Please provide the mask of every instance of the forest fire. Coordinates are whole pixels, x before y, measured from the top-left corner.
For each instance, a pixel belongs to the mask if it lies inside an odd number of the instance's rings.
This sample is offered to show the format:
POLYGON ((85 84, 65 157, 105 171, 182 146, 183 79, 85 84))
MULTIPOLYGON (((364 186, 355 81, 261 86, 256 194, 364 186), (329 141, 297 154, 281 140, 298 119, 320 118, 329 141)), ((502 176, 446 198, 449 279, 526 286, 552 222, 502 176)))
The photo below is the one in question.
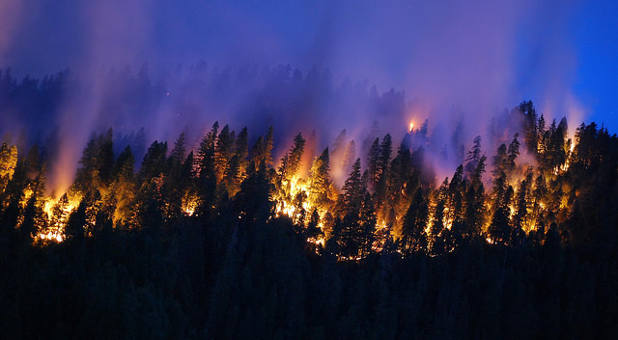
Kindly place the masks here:
POLYGON ((77 194, 72 194, 70 198, 66 193, 59 198, 55 199, 50 197, 44 201, 43 206, 44 218, 40 220, 41 224, 38 227, 38 231, 33 240, 47 241, 51 241, 59 243, 65 240, 65 233, 66 225, 71 214, 77 207, 81 200, 81 195, 77 194))
MULTIPOLYGON (((366 166, 362 168, 360 158, 346 168, 348 176, 343 186, 337 187, 331 177, 328 148, 318 155, 305 155, 305 139, 299 134, 276 168, 270 168, 272 136, 260 137, 249 154, 245 130, 237 137, 226 125, 220 132, 218 122, 203 139, 194 159, 184 151, 184 136, 180 137, 169 154, 164 143, 154 142, 146 154, 139 173, 133 174, 132 156, 128 149, 106 168, 99 160, 113 143, 111 133, 95 136, 85 151, 76 179, 68 193, 56 198, 41 196, 39 177, 24 177, 20 175, 14 147, 3 146, 4 188, 21 187, 21 195, 12 196, 6 190, 3 212, 10 213, 11 199, 17 199, 17 229, 31 230, 35 242, 62 242, 69 238, 89 236, 108 225, 120 230, 149 227, 145 223, 176 219, 175 209, 184 217, 198 220, 222 214, 221 208, 245 198, 250 206, 259 202, 256 192, 247 197, 245 192, 264 190, 272 207, 266 221, 286 216, 318 254, 329 252, 342 261, 349 260, 358 261, 373 253, 396 251, 402 254, 425 252, 433 256, 450 253, 465 239, 479 238, 492 245, 514 246, 531 237, 541 244, 551 223, 562 223, 570 216, 574 189, 566 180, 572 164, 581 160, 576 141, 565 140, 566 122, 548 128, 536 127, 537 137, 525 140, 527 150, 536 151, 536 166, 518 162, 521 144, 516 133, 509 145, 501 144, 491 162, 491 180, 483 181, 487 158, 480 153, 480 138, 476 138, 461 166, 437 188, 432 181, 423 181, 425 168, 413 167, 414 150, 402 143, 393 158, 390 134, 376 139, 368 152, 366 166), (66 227, 72 217, 76 226, 69 232, 66 227), (301 164, 302 160, 312 158, 310 166, 301 164), (207 190, 199 183, 211 183, 207 190), (76 210, 83 200, 81 211, 76 210)), ((236 216, 237 222, 247 221, 255 213, 241 207, 236 216)), ((587 127, 581 126, 576 139, 580 141, 587 127)), ((539 117, 531 115, 535 125, 539 117)), ((409 130, 413 131, 414 123, 410 121, 409 130)))
POLYGON ((195 213, 198 206, 198 198, 197 196, 193 194, 188 193, 183 197, 182 202, 182 208, 181 208, 184 214, 188 216, 193 216, 195 213))
POLYGON ((227 1, 99 0, 92 1, 0 0, 0 320, 2 339, 611 339, 618 333, 618 117, 616 110, 618 67, 618 1, 405 1, 397 0, 227 1))

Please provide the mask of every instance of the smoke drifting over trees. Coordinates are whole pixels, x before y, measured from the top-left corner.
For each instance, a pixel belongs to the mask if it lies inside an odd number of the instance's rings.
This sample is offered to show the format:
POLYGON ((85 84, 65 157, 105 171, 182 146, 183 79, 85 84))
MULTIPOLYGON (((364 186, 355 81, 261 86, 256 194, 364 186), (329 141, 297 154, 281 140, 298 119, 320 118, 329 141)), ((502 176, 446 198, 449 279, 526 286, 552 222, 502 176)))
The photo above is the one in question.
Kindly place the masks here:
MULTIPOLYGON (((386 5, 371 1, 340 2, 320 1, 309 4, 261 2, 189 1, 180 6, 157 0, 86 2, 78 4, 46 1, 26 4, 11 0, 4 3, 0 49, 0 66, 11 67, 19 80, 28 73, 39 79, 58 70, 69 69, 71 79, 54 96, 55 117, 45 113, 34 120, 59 129, 57 135, 66 138, 57 167, 75 167, 79 152, 91 133, 113 127, 119 132, 128 127, 137 130, 143 126, 152 138, 170 140, 187 126, 203 130, 215 120, 224 120, 262 131, 276 119, 275 129, 295 131, 320 128, 322 144, 332 142, 342 128, 358 138, 377 120, 382 131, 402 131, 410 119, 430 119, 434 136, 450 135, 460 124, 466 139, 478 135, 485 135, 491 118, 521 100, 532 99, 546 116, 559 119, 565 115, 572 121, 581 121, 583 109, 571 92, 575 53, 563 36, 578 8, 578 3, 561 3, 557 11, 555 6, 528 1, 514 3, 481 1, 472 3, 461 1, 438 4, 392 1, 386 5), (315 76, 299 88, 292 85, 287 91, 280 91, 282 77, 294 78, 294 69, 273 71, 264 76, 263 68, 277 69, 280 64, 297 66, 304 77, 315 76), (388 103, 377 108, 367 96, 375 83, 377 95, 386 94, 388 103), (131 109, 114 103, 122 99, 130 101, 131 109), (542 18, 548 15, 553 18, 548 26, 542 18), (201 60, 207 61, 208 71, 202 69, 201 60), (146 90, 146 78, 154 88, 146 90), (212 81, 219 76, 224 82, 212 81)), ((13 130, 20 127, 11 125, 24 111, 6 111, 9 116, 3 124, 13 130)), ((29 138, 37 133, 28 131, 29 138)))
POLYGON ((575 31, 573 22, 582 5, 577 2, 411 1, 206 1, 120 0, 80 2, 0 0, 0 273, 0 325, 5 338, 285 338, 610 338, 618 332, 618 228, 618 137, 601 123, 583 122, 585 105, 572 93, 578 54, 565 36, 575 31))
POLYGON ((547 124, 531 102, 523 102, 509 113, 520 130, 488 157, 478 135, 460 156, 461 163, 450 177, 437 181, 432 167, 426 165, 426 148, 430 145, 424 127, 408 132, 399 144, 388 134, 376 138, 354 160, 354 145, 342 131, 332 151, 348 155, 332 162, 330 148, 320 150, 299 132, 279 159, 273 153, 273 128, 250 144, 246 127, 239 131, 215 122, 194 147, 188 146, 184 132, 172 143, 153 141, 137 163, 131 144, 117 146, 111 130, 93 135, 82 152, 75 178, 65 194, 53 196, 46 194, 47 144, 21 153, 17 147, 3 142, 0 151, 0 237, 5 245, 3 271, 20 278, 16 301, 12 298, 9 281, 0 298, 9 308, 23 308, 49 296, 71 300, 69 315, 54 312, 58 302, 48 302, 45 308, 19 315, 20 321, 7 323, 6 334, 30 336, 47 332, 57 336, 92 332, 90 312, 113 326, 98 331, 106 335, 123 334, 216 337, 245 337, 247 329, 255 336, 323 334, 335 332, 342 337, 388 332, 394 337, 420 333, 439 338, 462 333, 495 336, 501 329, 485 325, 497 323, 515 329, 523 322, 531 327, 512 334, 602 336, 612 332, 616 300, 604 298, 612 289, 605 279, 615 274, 616 226, 618 139, 594 123, 580 125, 573 140, 568 137, 567 119, 547 124), (107 307, 40 284, 50 279, 61 287, 70 286, 84 296, 113 302, 107 307), (534 313, 520 313, 537 305, 556 319, 551 324, 534 313), (335 180, 331 166, 347 174, 342 185, 335 180), (457 316, 444 320, 443 308, 455 308, 457 316), (328 311, 328 319, 312 310, 318 303, 328 311), (585 313, 581 307, 593 303, 600 309, 585 313), (93 292, 85 291, 87 281, 100 288, 93 292), (294 327, 267 324, 277 319, 294 327), (125 314, 112 318, 114 309, 126 310, 125 314), (73 326, 54 322, 60 315, 73 326), (349 315, 348 309, 358 305, 358 314, 349 315), (22 275, 36 275, 35 281, 22 279, 22 275), (557 327, 565 319, 569 327, 557 327), (427 319, 440 325, 425 325, 427 319), (556 282, 566 276, 564 286, 556 282), (142 321, 142 310, 150 316, 142 321), (585 271, 586 280, 577 278, 585 271), (409 301, 412 292, 419 296, 409 301))

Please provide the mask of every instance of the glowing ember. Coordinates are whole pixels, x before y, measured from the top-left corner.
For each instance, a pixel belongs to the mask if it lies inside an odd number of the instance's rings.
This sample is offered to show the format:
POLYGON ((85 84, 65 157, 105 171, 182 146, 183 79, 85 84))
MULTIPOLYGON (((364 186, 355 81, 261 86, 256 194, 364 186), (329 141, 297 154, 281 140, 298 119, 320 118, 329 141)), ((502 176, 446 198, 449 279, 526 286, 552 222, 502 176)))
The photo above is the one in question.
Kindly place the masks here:
POLYGON ((48 241, 60 243, 60 242, 64 241, 64 236, 60 231, 56 229, 57 230, 48 230, 45 232, 39 232, 36 236, 36 238, 42 241, 48 241))
MULTIPOLYGON (((289 192, 285 193, 281 193, 275 196, 275 212, 278 217, 284 215, 294 219, 300 214, 299 207, 295 204, 294 200, 299 194, 303 194, 306 198, 308 195, 309 189, 304 180, 294 176, 289 182, 284 180, 282 183, 284 187, 289 188, 289 192)), ((300 206, 307 214, 313 206, 312 202, 304 201, 300 206)))
POLYGON ((198 204, 198 199, 197 195, 187 193, 183 198, 181 208, 184 214, 188 216, 193 216, 197 208, 198 204))
POLYGON ((312 237, 307 239, 307 242, 315 245, 320 247, 324 247, 325 243, 325 239, 322 237, 314 238, 312 237))
POLYGON ((81 200, 81 195, 74 193, 70 196, 66 194, 57 199, 51 198, 46 199, 42 207, 46 217, 45 225, 39 226, 40 229, 35 236, 35 241, 47 241, 60 243, 65 240, 65 229, 70 215, 78 206, 81 200))

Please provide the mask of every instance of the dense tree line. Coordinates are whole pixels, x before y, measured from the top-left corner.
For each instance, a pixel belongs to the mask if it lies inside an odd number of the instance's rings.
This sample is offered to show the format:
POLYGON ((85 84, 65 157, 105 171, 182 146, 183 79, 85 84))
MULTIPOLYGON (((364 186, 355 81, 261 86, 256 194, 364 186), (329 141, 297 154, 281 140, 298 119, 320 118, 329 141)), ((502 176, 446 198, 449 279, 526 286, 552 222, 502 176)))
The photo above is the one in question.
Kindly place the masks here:
POLYGON ((3 334, 10 338, 50 336, 150 337, 380 338, 606 337, 616 333, 618 312, 616 248, 618 217, 618 139, 593 123, 580 125, 573 140, 568 138, 566 119, 547 125, 529 101, 512 110, 523 126, 488 158, 483 152, 481 137, 475 137, 452 176, 438 182, 424 163, 425 145, 413 143, 415 131, 394 148, 390 134, 367 141, 367 154, 358 158, 355 144, 342 137, 332 147, 313 153, 306 137, 299 133, 280 160, 273 159, 274 135, 272 128, 250 145, 247 128, 237 132, 216 122, 193 149, 181 134, 172 145, 157 140, 148 147, 138 168, 130 145, 117 153, 112 129, 94 136, 84 149, 73 185, 62 196, 52 199, 47 194, 46 176, 49 157, 36 146, 24 153, 5 142, 0 149, 0 244, 2 273, 0 300, 6 312, 2 318, 3 334), (337 185, 331 175, 335 168, 348 174, 342 186, 337 185), (535 159, 533 163, 520 161, 523 153, 535 159))

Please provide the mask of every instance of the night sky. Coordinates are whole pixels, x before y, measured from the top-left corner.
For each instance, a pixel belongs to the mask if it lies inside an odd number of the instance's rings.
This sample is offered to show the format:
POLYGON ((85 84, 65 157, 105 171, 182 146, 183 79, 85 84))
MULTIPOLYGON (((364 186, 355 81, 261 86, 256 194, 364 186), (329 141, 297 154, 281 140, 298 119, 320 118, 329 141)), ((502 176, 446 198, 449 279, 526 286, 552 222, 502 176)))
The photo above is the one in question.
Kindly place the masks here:
POLYGON ((457 105, 465 109, 494 110, 513 106, 525 99, 532 99, 540 110, 551 117, 567 116, 576 120, 596 121, 614 132, 618 130, 616 99, 618 95, 616 57, 618 53, 618 4, 614 1, 549 1, 542 4, 529 0, 513 2, 477 1, 443 1, 439 2, 407 1, 210 1, 188 0, 182 2, 158 0, 76 2, 64 0, 3 0, 0 6, 0 21, 3 29, 0 35, 0 65, 11 67, 16 74, 43 74, 67 68, 80 69, 126 65, 138 66, 147 63, 154 71, 180 63, 188 64, 203 60, 215 65, 262 64, 268 65, 287 64, 307 69, 314 65, 329 67, 338 79, 368 80, 384 91, 392 87, 405 90, 408 98, 425 101, 434 106, 457 105))

